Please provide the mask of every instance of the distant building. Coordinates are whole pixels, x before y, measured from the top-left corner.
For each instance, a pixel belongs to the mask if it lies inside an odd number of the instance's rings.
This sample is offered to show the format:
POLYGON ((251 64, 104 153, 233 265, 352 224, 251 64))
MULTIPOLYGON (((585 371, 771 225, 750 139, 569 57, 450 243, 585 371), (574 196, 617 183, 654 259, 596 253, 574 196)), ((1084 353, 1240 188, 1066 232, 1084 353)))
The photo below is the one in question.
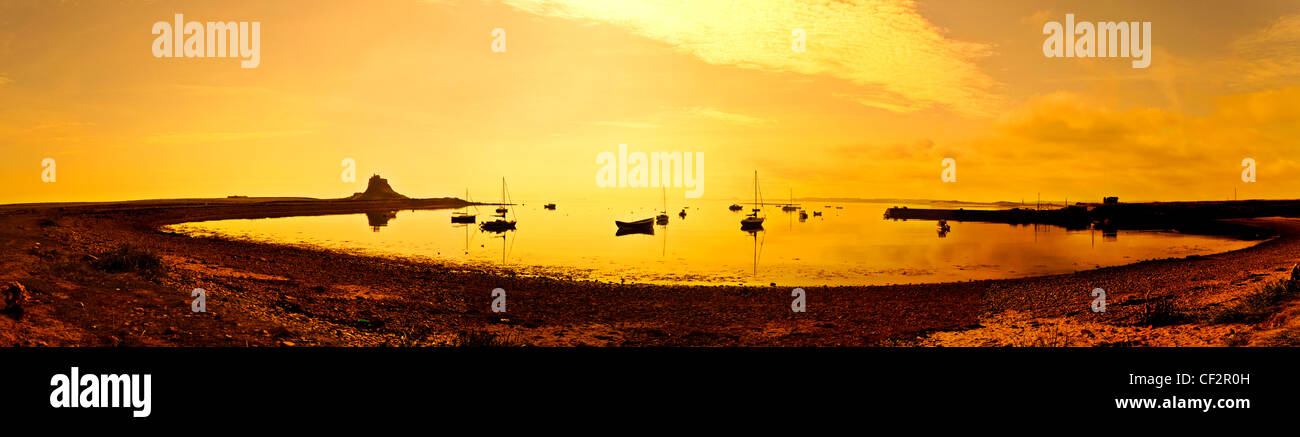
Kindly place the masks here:
POLYGON ((348 199, 357 200, 385 200, 408 199, 408 197, 395 192, 388 183, 388 181, 376 174, 369 179, 366 191, 352 195, 348 199))
POLYGON ((1111 197, 1104 197, 1103 202, 1104 205, 1114 205, 1118 204, 1118 197, 1113 196, 1111 197))

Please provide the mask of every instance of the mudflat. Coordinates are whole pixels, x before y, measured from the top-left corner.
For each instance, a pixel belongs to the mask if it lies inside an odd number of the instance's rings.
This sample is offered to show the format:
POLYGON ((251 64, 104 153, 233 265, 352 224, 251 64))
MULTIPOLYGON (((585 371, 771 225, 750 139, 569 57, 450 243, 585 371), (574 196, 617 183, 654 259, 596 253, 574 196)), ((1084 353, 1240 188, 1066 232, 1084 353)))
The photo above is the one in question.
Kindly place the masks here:
POLYGON ((0 315, 0 345, 25 346, 828 346, 1202 346, 1300 344, 1300 307, 1294 294, 1278 297, 1245 317, 1227 317, 1288 276, 1300 258, 1300 218, 1226 219, 1225 225, 1263 228, 1275 235, 1250 248, 1207 256, 1163 260, 1043 277, 930 284, 847 287, 805 286, 808 312, 791 312, 791 287, 641 285, 521 276, 507 269, 468 269, 452 264, 355 255, 333 251, 214 238, 194 238, 158 230, 160 226, 188 221, 458 207, 466 204, 458 199, 344 200, 239 198, 0 206, 0 286, 17 282, 25 290, 23 304, 0 315), (107 262, 125 249, 158 263, 121 267, 107 262), (505 289, 507 312, 492 313, 492 289, 505 289), (206 312, 192 312, 193 289, 205 290, 206 312), (1092 312, 1095 288, 1106 290, 1106 312, 1092 312))

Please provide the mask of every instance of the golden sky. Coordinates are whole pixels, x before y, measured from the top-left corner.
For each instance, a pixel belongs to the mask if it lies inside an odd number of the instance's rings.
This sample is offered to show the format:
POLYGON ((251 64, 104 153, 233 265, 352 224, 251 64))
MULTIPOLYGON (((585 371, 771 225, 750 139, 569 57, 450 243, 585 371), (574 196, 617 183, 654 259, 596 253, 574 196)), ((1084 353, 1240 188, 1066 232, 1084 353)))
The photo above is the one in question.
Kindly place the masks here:
POLYGON ((277 195, 340 197, 362 189, 367 175, 378 171, 402 193, 418 197, 459 196, 468 187, 477 199, 494 199, 504 175, 516 199, 655 198, 652 189, 598 189, 596 155, 627 143, 631 151, 705 152, 705 198, 748 198, 755 169, 768 196, 879 197, 979 200, 1062 199, 1200 200, 1232 197, 1295 198, 1300 196, 1300 8, 1298 0, 1222 1, 721 1, 579 0, 195 1, 67 1, 0 3, 0 203, 23 202, 277 195), (1153 51, 1150 68, 1134 69, 1127 58, 1045 58, 1043 25, 1071 13, 1080 21, 1151 21, 1153 51), (189 21, 260 21, 260 66, 243 70, 236 59, 155 58, 151 27, 180 13, 189 21), (343 158, 357 160, 358 183, 340 182, 343 158), (1242 158, 1257 160, 1258 183, 1241 182, 1242 158), (958 182, 942 183, 940 161, 956 158, 958 182), (56 159, 57 182, 42 183, 42 159, 56 159), (506 53, 491 51, 494 28, 506 29, 506 53), (791 50, 793 28, 806 31, 806 52, 791 50))

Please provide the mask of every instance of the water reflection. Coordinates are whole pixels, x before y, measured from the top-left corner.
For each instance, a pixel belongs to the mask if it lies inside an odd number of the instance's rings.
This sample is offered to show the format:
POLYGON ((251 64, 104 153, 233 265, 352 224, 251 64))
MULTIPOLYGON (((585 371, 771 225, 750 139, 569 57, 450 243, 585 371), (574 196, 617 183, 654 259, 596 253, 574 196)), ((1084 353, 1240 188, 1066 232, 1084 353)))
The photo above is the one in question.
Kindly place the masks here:
POLYGON ((758 272, 757 268, 761 255, 762 243, 765 242, 765 237, 761 243, 758 234, 765 232, 760 226, 756 228, 746 229, 742 229, 742 231, 750 235, 753 243, 752 260, 752 275, 756 280, 758 277, 758 272))
MULTIPOLYGON (((448 224, 454 210, 402 211, 402 221, 395 220, 398 211, 366 212, 368 231, 356 226, 356 214, 199 222, 171 226, 172 230, 193 235, 224 235, 261 241, 310 245, 367 254, 426 257, 471 264, 512 264, 536 273, 588 279, 668 283, 787 284, 881 284, 973 280, 1068 272, 1153 259, 1211 253, 1250 246, 1252 242, 1168 232, 1115 230, 1102 227, 1076 231, 1040 226, 951 221, 949 230, 925 220, 879 220, 881 211, 889 205, 844 203, 843 207, 826 207, 821 217, 810 211, 806 222, 787 214, 787 227, 776 224, 735 233, 739 212, 729 208, 730 201, 699 201, 689 206, 689 220, 674 219, 671 248, 666 227, 610 234, 613 219, 624 217, 654 218, 662 207, 639 202, 624 204, 568 200, 564 210, 546 210, 541 203, 517 206, 511 209, 528 227, 526 236, 514 230, 471 232, 475 224, 448 224), (748 261, 743 255, 745 245, 751 246, 748 261)), ((763 208, 777 215, 781 206, 763 208)))
POLYGON ((636 235, 655 235, 654 228, 649 226, 645 227, 618 228, 615 233, 615 236, 636 235))
POLYGON ((393 210, 391 211, 371 211, 363 213, 366 215, 368 223, 372 230, 372 232, 379 232, 381 227, 386 227, 391 220, 395 219, 398 211, 393 210))

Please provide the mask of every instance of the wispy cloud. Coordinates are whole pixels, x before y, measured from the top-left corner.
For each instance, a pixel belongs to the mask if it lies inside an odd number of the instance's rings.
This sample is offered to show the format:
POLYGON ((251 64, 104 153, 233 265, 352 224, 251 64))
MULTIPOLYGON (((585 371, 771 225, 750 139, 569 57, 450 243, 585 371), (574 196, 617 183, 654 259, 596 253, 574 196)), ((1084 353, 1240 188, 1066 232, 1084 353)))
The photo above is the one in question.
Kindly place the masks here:
POLYGON ((0 86, 9 84, 13 82, 13 80, 3 76, 0 76, 0 86))
POLYGON ((735 113, 725 112, 714 108, 697 106, 685 109, 685 112, 689 115, 738 124, 758 124, 769 123, 770 120, 735 113))
POLYGON ((598 121, 593 123, 594 125, 635 129, 650 129, 659 127, 659 125, 653 123, 618 121, 598 121))
POLYGON ((1237 59, 1233 64, 1236 70, 1234 86, 1263 87, 1274 86, 1300 78, 1300 15, 1292 15, 1279 18, 1268 26, 1240 37, 1233 42, 1231 46, 1237 59))
POLYGON ((975 61, 992 53, 990 45, 949 39, 943 30, 923 17, 912 0, 872 0, 850 1, 809 0, 730 0, 662 1, 641 0, 501 0, 509 5, 536 15, 617 25, 639 35, 660 41, 711 64, 736 66, 770 71, 829 76, 849 82, 862 90, 844 95, 866 105, 896 112, 909 112, 936 107, 945 108, 966 115, 989 115, 1001 102, 993 90, 995 82, 978 68, 975 61), (797 28, 806 31, 806 52, 796 54, 791 48, 793 29, 797 28))
POLYGON ((315 132, 307 130, 288 130, 284 131, 259 131, 237 132, 185 132, 156 135, 144 138, 144 142, 150 144, 190 144, 255 140, 259 139, 308 135, 315 132))

